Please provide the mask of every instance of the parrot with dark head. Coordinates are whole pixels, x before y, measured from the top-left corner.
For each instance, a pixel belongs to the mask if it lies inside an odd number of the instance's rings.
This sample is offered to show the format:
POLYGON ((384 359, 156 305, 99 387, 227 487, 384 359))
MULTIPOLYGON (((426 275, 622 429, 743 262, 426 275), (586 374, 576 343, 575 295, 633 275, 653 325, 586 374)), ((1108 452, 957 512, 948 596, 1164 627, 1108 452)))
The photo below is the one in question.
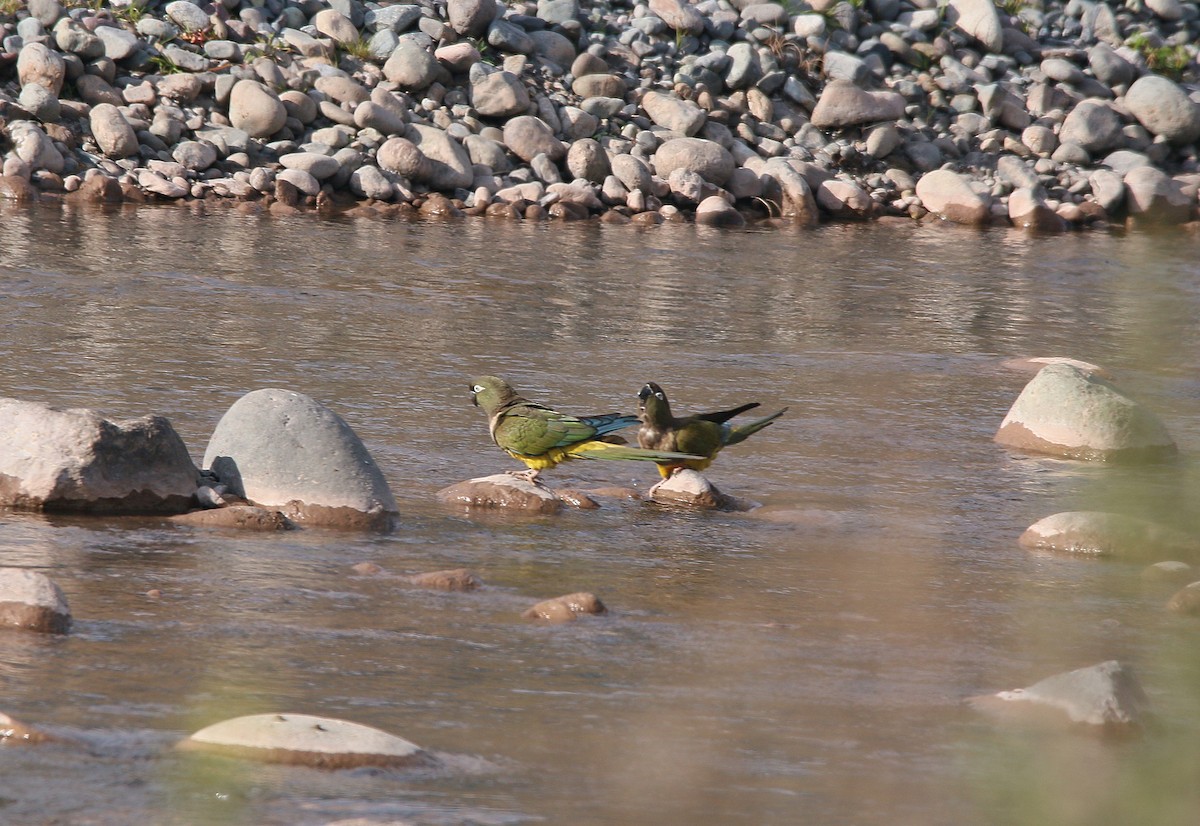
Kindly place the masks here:
POLYGON ((648 450, 627 446, 607 434, 637 424, 639 419, 634 416, 611 414, 578 417, 558 412, 549 407, 527 400, 505 381, 493 376, 484 376, 471 380, 472 401, 488 415, 490 433, 494 442, 507 453, 527 465, 528 471, 509 473, 536 483, 539 473, 564 461, 577 458, 637 460, 659 462, 681 462, 704 459, 702 456, 668 451, 648 450))
POLYGON ((642 425, 638 432, 638 444, 645 449, 698 454, 701 459, 671 460, 658 463, 659 472, 666 479, 679 469, 687 468, 699 471, 708 467, 720 450, 729 445, 736 444, 768 426, 787 411, 786 407, 770 415, 736 426, 729 424, 729 420, 741 413, 759 407, 759 403, 750 403, 728 410, 677 417, 673 416, 666 394, 658 384, 651 382, 643 386, 638 394, 642 425))

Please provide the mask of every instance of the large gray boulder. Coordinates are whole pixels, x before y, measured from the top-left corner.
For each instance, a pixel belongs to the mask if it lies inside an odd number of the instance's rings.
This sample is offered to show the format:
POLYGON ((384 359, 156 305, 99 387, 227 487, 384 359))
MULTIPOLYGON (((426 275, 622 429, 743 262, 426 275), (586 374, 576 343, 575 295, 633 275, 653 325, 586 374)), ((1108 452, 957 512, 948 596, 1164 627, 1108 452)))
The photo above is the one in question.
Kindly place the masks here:
POLYGON ((995 437, 997 443, 1022 450, 1087 460, 1160 459, 1175 454, 1176 446, 1159 419, 1108 381, 1067 364, 1051 364, 1041 370, 1025 387, 1005 417, 995 437))
POLYGON ((297 524, 342 528, 390 529, 399 510, 384 477, 360 439, 340 416, 306 395, 281 389, 260 389, 244 395, 220 418, 202 461, 233 494, 268 508, 277 508, 297 524))
POLYGON ((1127 729, 1140 723, 1148 704, 1147 697, 1131 669, 1115 660, 1048 677, 1030 686, 969 699, 969 703, 979 710, 1003 714, 1031 715, 1051 720, 1065 720, 1073 723, 1117 729, 1127 729))
POLYGON ((1125 106, 1148 131, 1165 139, 1172 144, 1183 145, 1195 143, 1200 137, 1200 106, 1190 98, 1184 88, 1164 77, 1151 74, 1140 78, 1132 84, 1125 96, 1125 106))
POLYGON ((0 400, 0 419, 6 423, 0 430, 0 506, 44 511, 119 514, 179 513, 188 509, 198 485, 198 473, 184 444, 167 419, 157 416, 113 422, 88 409, 65 410, 5 397, 0 400))

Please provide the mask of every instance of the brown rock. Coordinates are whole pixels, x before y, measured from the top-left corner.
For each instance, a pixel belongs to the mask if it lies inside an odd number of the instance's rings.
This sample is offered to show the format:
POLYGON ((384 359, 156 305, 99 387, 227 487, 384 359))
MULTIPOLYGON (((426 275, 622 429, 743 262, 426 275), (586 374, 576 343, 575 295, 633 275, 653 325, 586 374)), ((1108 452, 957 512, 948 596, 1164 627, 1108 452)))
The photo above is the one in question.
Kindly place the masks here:
POLYGON ((753 507, 721 492, 702 474, 694 470, 684 469, 650 489, 650 497, 653 501, 663 504, 715 510, 736 511, 749 510, 753 507))
POLYGON ((352 569, 355 573, 362 576, 376 576, 382 573, 384 569, 377 563, 366 561, 355 564, 352 569))
POLYGON ((0 627, 47 633, 63 634, 68 631, 71 621, 70 611, 65 597, 57 585, 45 575, 38 572, 20 568, 0 568, 0 627))
POLYGON ((574 621, 580 614, 590 614, 595 615, 607 613, 607 609, 595 595, 589 592, 577 592, 537 603, 522 613, 522 618, 535 619, 556 623, 574 621))
POLYGON ((1167 604, 1167 609, 1173 612, 1189 615, 1200 615, 1200 581, 1188 585, 1173 595, 1167 604))
POLYGON ((233 528, 244 530, 271 531, 288 530, 297 527, 280 511, 249 505, 232 505, 227 507, 198 510, 170 517, 171 521, 182 524, 204 527, 233 528))
POLYGON ((0 746, 31 745, 57 740, 58 739, 16 719, 4 713, 0 713, 0 746))
POLYGON ((464 506, 468 508, 495 508, 509 511, 541 514, 556 513, 562 508, 562 500, 549 489, 509 474, 497 474, 460 482, 443 489, 436 494, 440 502, 464 506))
POLYGON ((558 489, 554 492, 566 505, 580 509, 597 509, 601 507, 594 499, 585 492, 573 489, 558 489))
POLYGON ((412 576, 409 580, 412 584, 420 587, 437 590, 461 592, 478 590, 482 585, 481 579, 471 570, 463 568, 424 573, 412 576))

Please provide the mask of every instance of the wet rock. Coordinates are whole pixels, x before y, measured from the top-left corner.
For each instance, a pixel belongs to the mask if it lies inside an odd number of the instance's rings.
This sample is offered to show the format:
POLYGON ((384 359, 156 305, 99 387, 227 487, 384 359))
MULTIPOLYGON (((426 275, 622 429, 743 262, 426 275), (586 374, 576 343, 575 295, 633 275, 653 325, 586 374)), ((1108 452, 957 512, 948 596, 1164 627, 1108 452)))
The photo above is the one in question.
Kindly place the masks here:
POLYGON ((554 492, 543 486, 509 474, 497 474, 489 476, 476 478, 453 484, 437 492, 438 501, 448 504, 461 505, 467 508, 491 508, 538 514, 556 513, 561 510, 563 503, 554 492))
POLYGON ((863 219, 871 217, 875 209, 875 203, 864 190, 852 182, 836 179, 830 179, 821 182, 817 189, 815 196, 820 207, 833 216, 846 219, 863 219))
POLYGON ((384 572, 383 566, 373 562, 366 561, 354 564, 352 569, 356 575, 365 576, 378 576, 384 572))
POLYGON ((1052 364, 1042 369, 1025 387, 1002 422, 994 440, 999 444, 1017 449, 1078 459, 1105 461, 1165 458, 1176 454, 1175 444, 1158 418, 1107 381, 1066 364, 1052 364))
POLYGON ((1007 691, 968 700, 972 706, 982 711, 1006 715, 1029 715, 1049 720, 1065 718, 1072 723, 1122 730, 1140 725, 1148 706, 1148 700, 1138 680, 1130 668, 1115 660, 1102 663, 1046 678, 1026 688, 1007 691))
POLYGON ((1004 361, 1003 366, 1007 368, 1031 372, 1035 374, 1049 364, 1065 364, 1073 367, 1087 374, 1094 374, 1110 380, 1110 374, 1104 368, 1094 364, 1067 357, 1029 357, 1004 361))
POLYGON ((461 592, 473 591, 482 587, 482 580, 472 571, 465 568, 460 568, 423 573, 408 578, 413 585, 434 590, 461 592))
POLYGON ((32 726, 3 713, 0 713, 0 747, 7 747, 23 745, 34 745, 59 739, 47 734, 32 726))
POLYGON ((298 524, 342 528, 388 529, 392 526, 399 510, 382 474, 358 436, 337 414, 305 395, 281 389, 262 389, 248 393, 232 405, 218 423, 205 452, 204 463, 232 493, 262 507, 278 509, 298 524))
POLYGON ((227 528, 240 530, 271 531, 287 530, 297 527, 280 511, 255 506, 234 504, 226 507, 212 508, 194 511, 170 517, 171 521, 179 524, 209 528, 227 528))
POLYGON ((209 726, 196 732, 178 744, 182 750, 208 752, 266 763, 279 763, 329 769, 341 769, 365 766, 398 767, 426 766, 434 762, 433 757, 413 743, 378 729, 343 720, 300 714, 258 714, 230 719, 209 726))
POLYGON ((1053 210, 1048 207, 1040 193, 1033 188, 1022 187, 1009 194, 1008 211, 1009 219, 1014 226, 1049 233, 1061 233, 1069 228, 1067 223, 1053 210))
POLYGON ((976 191, 969 178, 953 171, 944 169, 931 172, 921 177, 917 183, 916 194, 926 209, 944 219, 955 223, 977 225, 989 222, 991 213, 988 199, 976 191))
POLYGON ((751 510, 751 506, 723 493, 713 485, 703 474, 691 469, 683 469, 653 487, 649 493, 649 499, 662 504, 714 510, 739 511, 751 510))
POLYGON ((557 489, 553 492, 567 506, 583 510, 592 510, 600 508, 600 504, 593 499, 589 493, 573 489, 557 489))
POLYGON ((1200 582, 1193 582, 1174 594, 1167 603, 1167 609, 1173 612, 1192 616, 1200 614, 1200 582))
POLYGON ((522 613, 522 618, 543 620, 554 623, 570 622, 582 615, 597 615, 607 613, 607 609, 595 595, 589 592, 576 592, 537 603, 522 613))
POLYGON ((17 629, 46 633, 61 634, 67 633, 71 623, 71 614, 65 596, 59 587, 48 577, 41 573, 20 568, 0 568, 0 628, 17 629))
POLYGON ((1190 565, 1184 562, 1176 560, 1167 560, 1151 564, 1142 570, 1141 575, 1142 579, 1149 582, 1158 581, 1164 581, 1168 582, 1182 580, 1187 581, 1193 579, 1195 569, 1190 565))
POLYGON ((0 176, 0 200, 16 202, 27 202, 36 199, 37 193, 25 178, 17 176, 0 176))
POLYGON ((864 90, 847 80, 835 80, 828 83, 820 96, 812 114, 812 124, 819 129, 836 129, 887 121, 894 121, 903 117, 905 104, 903 96, 887 90, 876 92, 864 90))
POLYGON ((1184 191, 1180 183, 1154 167, 1143 166, 1130 170, 1124 177, 1126 207, 1131 216, 1144 221, 1161 224, 1179 224, 1190 220, 1196 199, 1184 191))
POLYGON ((742 216, 724 196, 718 195, 712 195, 700 201, 696 209, 695 218, 697 224, 722 227, 736 227, 745 225, 745 220, 742 216))
POLYGON ((1194 559, 1200 558, 1200 539, 1146 520, 1122 514, 1093 511, 1071 511, 1057 513, 1032 524, 1021 536, 1018 543, 1024 548, 1090 556, 1141 559, 1166 556, 1194 559))
POLYGON ((62 512, 117 513, 181 513, 188 508, 198 484, 198 475, 184 444, 165 418, 156 416, 113 422, 88 409, 64 410, 14 399, 0 399, 0 416, 6 423, 0 431, 0 506, 62 512))

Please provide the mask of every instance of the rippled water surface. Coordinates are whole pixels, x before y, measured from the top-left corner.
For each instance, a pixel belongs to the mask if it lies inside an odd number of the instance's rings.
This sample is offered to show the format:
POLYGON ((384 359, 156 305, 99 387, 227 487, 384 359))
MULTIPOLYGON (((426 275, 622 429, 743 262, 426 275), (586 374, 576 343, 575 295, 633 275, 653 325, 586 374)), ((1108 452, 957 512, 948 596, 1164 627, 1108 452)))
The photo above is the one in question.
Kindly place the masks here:
MULTIPOLYGON (((827 227, 816 231, 710 232, 700 228, 285 220, 162 209, 78 213, 53 209, 0 214, 0 394, 127 417, 159 412, 170 418, 198 461, 220 415, 247 390, 281 386, 311 395, 340 413, 366 442, 398 496, 403 524, 390 536, 329 533, 239 534, 136 521, 0 516, 0 563, 45 570, 65 589, 77 622, 67 638, 0 634, 0 710, 84 744, 0 749, 0 822, 19 824, 322 824, 353 818, 416 824, 792 824, 1195 823, 1200 804, 1200 625, 1162 608, 1175 586, 1143 582, 1140 563, 1051 558, 1020 550, 1015 539, 1029 523, 1060 510, 1107 506, 1195 529, 1193 456, 1200 445, 1200 268, 1192 235, 1028 235, 912 226, 827 227), (638 387, 655 379, 681 410, 720 409, 749 400, 791 409, 776 425, 722 454, 708 474, 725 491, 766 505, 757 515, 679 513, 608 498, 601 510, 530 519, 470 516, 438 507, 434 492, 462 478, 518 467, 491 445, 466 381, 482 371, 506 376, 529 396, 577 414, 635 410, 638 387), (1009 454, 990 439, 1028 375, 1003 364, 1024 355, 1067 355, 1099 363, 1165 420, 1186 458, 1168 466, 1129 470, 1009 454), (236 714, 273 711, 316 713, 374 725, 418 742, 443 758, 437 770, 328 772, 196 759, 171 750, 185 733, 236 714), (963 699, 1114 657, 1135 667, 1158 713, 1144 737, 1112 741, 1073 731, 1046 733, 1000 726, 962 706, 963 699), (534 600, 580 590, 599 594, 611 614, 551 628, 519 618, 534 600), (470 566, 487 584, 475 594, 431 593, 405 584, 409 573, 470 566), (363 560, 383 566, 379 577, 354 574, 363 560)), ((546 474, 559 485, 648 487, 658 475, 636 463, 573 462, 546 474)))

